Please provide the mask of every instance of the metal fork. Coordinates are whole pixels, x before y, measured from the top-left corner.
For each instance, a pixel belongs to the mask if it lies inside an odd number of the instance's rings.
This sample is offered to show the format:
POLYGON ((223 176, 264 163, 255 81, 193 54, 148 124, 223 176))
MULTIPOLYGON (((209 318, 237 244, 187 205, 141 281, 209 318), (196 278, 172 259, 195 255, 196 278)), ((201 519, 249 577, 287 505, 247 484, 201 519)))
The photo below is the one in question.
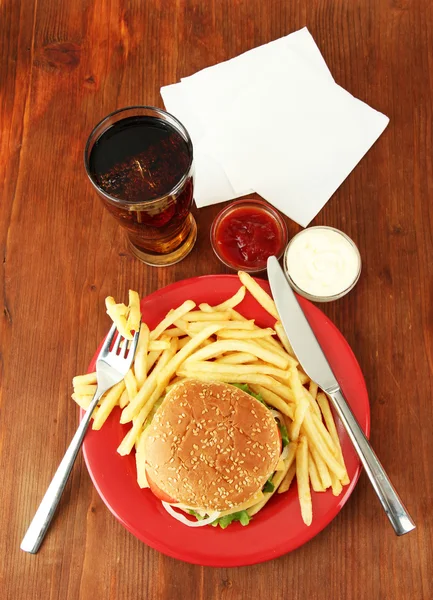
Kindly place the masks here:
POLYGON ((129 348, 128 355, 126 356, 128 345, 127 341, 119 334, 114 343, 112 350, 110 348, 117 330, 113 324, 105 340, 97 359, 96 365, 97 381, 97 389, 93 398, 47 490, 31 523, 21 543, 20 549, 33 554, 37 553, 51 522, 76 458, 81 446, 93 412, 101 396, 112 387, 123 379, 131 366, 137 347, 139 332, 136 332, 129 348), (119 353, 118 353, 122 338, 124 341, 119 353))

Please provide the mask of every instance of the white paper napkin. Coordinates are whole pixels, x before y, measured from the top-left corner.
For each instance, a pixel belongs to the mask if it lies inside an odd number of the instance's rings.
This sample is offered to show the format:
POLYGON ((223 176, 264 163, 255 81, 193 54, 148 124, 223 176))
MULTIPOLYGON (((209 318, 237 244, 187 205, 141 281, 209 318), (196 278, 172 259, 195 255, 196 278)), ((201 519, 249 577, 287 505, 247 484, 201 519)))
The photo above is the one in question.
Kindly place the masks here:
POLYGON ((249 185, 234 188, 218 159, 214 156, 212 148, 208 149, 202 142, 205 138, 206 124, 215 112, 230 105, 233 91, 256 79, 259 62, 265 70, 268 64, 280 59, 282 52, 289 48, 298 54, 299 58, 315 69, 317 74, 333 81, 331 74, 319 50, 307 28, 303 29, 265 45, 251 50, 233 59, 202 70, 192 76, 182 79, 181 83, 169 85, 161 88, 161 93, 166 109, 177 117, 185 125, 192 139, 194 150, 196 176, 194 196, 198 207, 201 207, 239 197, 254 191, 249 185))
POLYGON ((234 198, 254 190, 288 216, 305 227, 311 221, 387 126, 388 118, 356 99, 335 83, 311 35, 305 28, 290 35, 250 51, 231 60, 203 70, 177 84, 160 89, 166 108, 180 119, 189 131, 194 145, 196 172, 195 198, 199 207, 234 198))

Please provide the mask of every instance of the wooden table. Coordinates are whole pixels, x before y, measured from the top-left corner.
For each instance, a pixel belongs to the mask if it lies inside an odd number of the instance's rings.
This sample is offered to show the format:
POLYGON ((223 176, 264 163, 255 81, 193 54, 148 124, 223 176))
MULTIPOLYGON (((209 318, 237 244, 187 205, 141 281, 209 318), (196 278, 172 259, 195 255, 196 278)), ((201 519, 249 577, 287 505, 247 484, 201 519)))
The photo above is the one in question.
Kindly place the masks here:
MULTIPOLYGON (((64 599, 241 600, 249 598, 286 599, 432 599, 433 474, 432 395, 433 336, 432 289, 433 174, 432 165, 433 10, 430 0, 296 2, 155 0, 122 2, 28 0, 3 4, 0 20, 1 59, 0 146, 0 236, 2 267, 1 374, 0 596, 4 599, 57 598, 64 599), (225 272, 209 246, 209 226, 220 206, 198 211, 199 236, 194 252, 180 264, 163 270, 147 267, 131 257, 117 225, 106 212, 87 181, 83 166, 83 149, 88 134, 98 120, 116 108, 134 104, 162 105, 159 88, 201 69, 308 25, 338 83, 391 118, 389 127, 312 223, 339 227, 356 240, 363 259, 363 274, 355 290, 342 300, 321 307, 347 337, 365 374, 371 401, 372 442, 417 523, 417 530, 402 538, 396 538, 364 474, 345 509, 319 536, 292 554, 255 567, 215 569, 189 565, 164 556, 140 543, 113 518, 93 487, 80 456, 51 529, 38 556, 20 552, 19 542, 77 425, 78 412, 70 397, 72 376, 85 369, 109 323, 102 304, 107 294, 124 299, 129 286, 145 295, 165 285, 194 275, 225 272)), ((289 221, 290 236, 299 228, 289 221)))

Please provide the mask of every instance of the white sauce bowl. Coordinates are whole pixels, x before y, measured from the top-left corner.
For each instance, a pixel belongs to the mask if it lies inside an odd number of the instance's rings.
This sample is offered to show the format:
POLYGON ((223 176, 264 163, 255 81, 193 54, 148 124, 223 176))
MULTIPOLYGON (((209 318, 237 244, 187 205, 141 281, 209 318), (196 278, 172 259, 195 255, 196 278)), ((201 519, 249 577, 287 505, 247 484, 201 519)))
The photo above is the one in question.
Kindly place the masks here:
POLYGON ((284 256, 284 269, 290 284, 297 293, 315 302, 327 302, 341 298, 353 288, 359 279, 361 271, 361 257, 358 249, 353 240, 340 230, 325 226, 317 226, 304 229, 292 238, 287 247, 284 256))

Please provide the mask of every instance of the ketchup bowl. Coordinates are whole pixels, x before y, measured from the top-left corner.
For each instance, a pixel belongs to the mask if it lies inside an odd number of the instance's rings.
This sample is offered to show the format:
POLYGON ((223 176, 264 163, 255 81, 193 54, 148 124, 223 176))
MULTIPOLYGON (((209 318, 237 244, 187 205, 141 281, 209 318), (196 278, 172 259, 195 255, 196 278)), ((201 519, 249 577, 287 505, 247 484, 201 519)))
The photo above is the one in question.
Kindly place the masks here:
POLYGON ((274 255, 279 259, 282 255, 287 244, 288 236, 286 223, 278 211, 262 199, 245 198, 233 202, 220 211, 213 221, 210 233, 211 244, 216 255, 223 264, 235 270, 243 270, 250 273, 258 272, 266 269, 267 257, 274 255))

